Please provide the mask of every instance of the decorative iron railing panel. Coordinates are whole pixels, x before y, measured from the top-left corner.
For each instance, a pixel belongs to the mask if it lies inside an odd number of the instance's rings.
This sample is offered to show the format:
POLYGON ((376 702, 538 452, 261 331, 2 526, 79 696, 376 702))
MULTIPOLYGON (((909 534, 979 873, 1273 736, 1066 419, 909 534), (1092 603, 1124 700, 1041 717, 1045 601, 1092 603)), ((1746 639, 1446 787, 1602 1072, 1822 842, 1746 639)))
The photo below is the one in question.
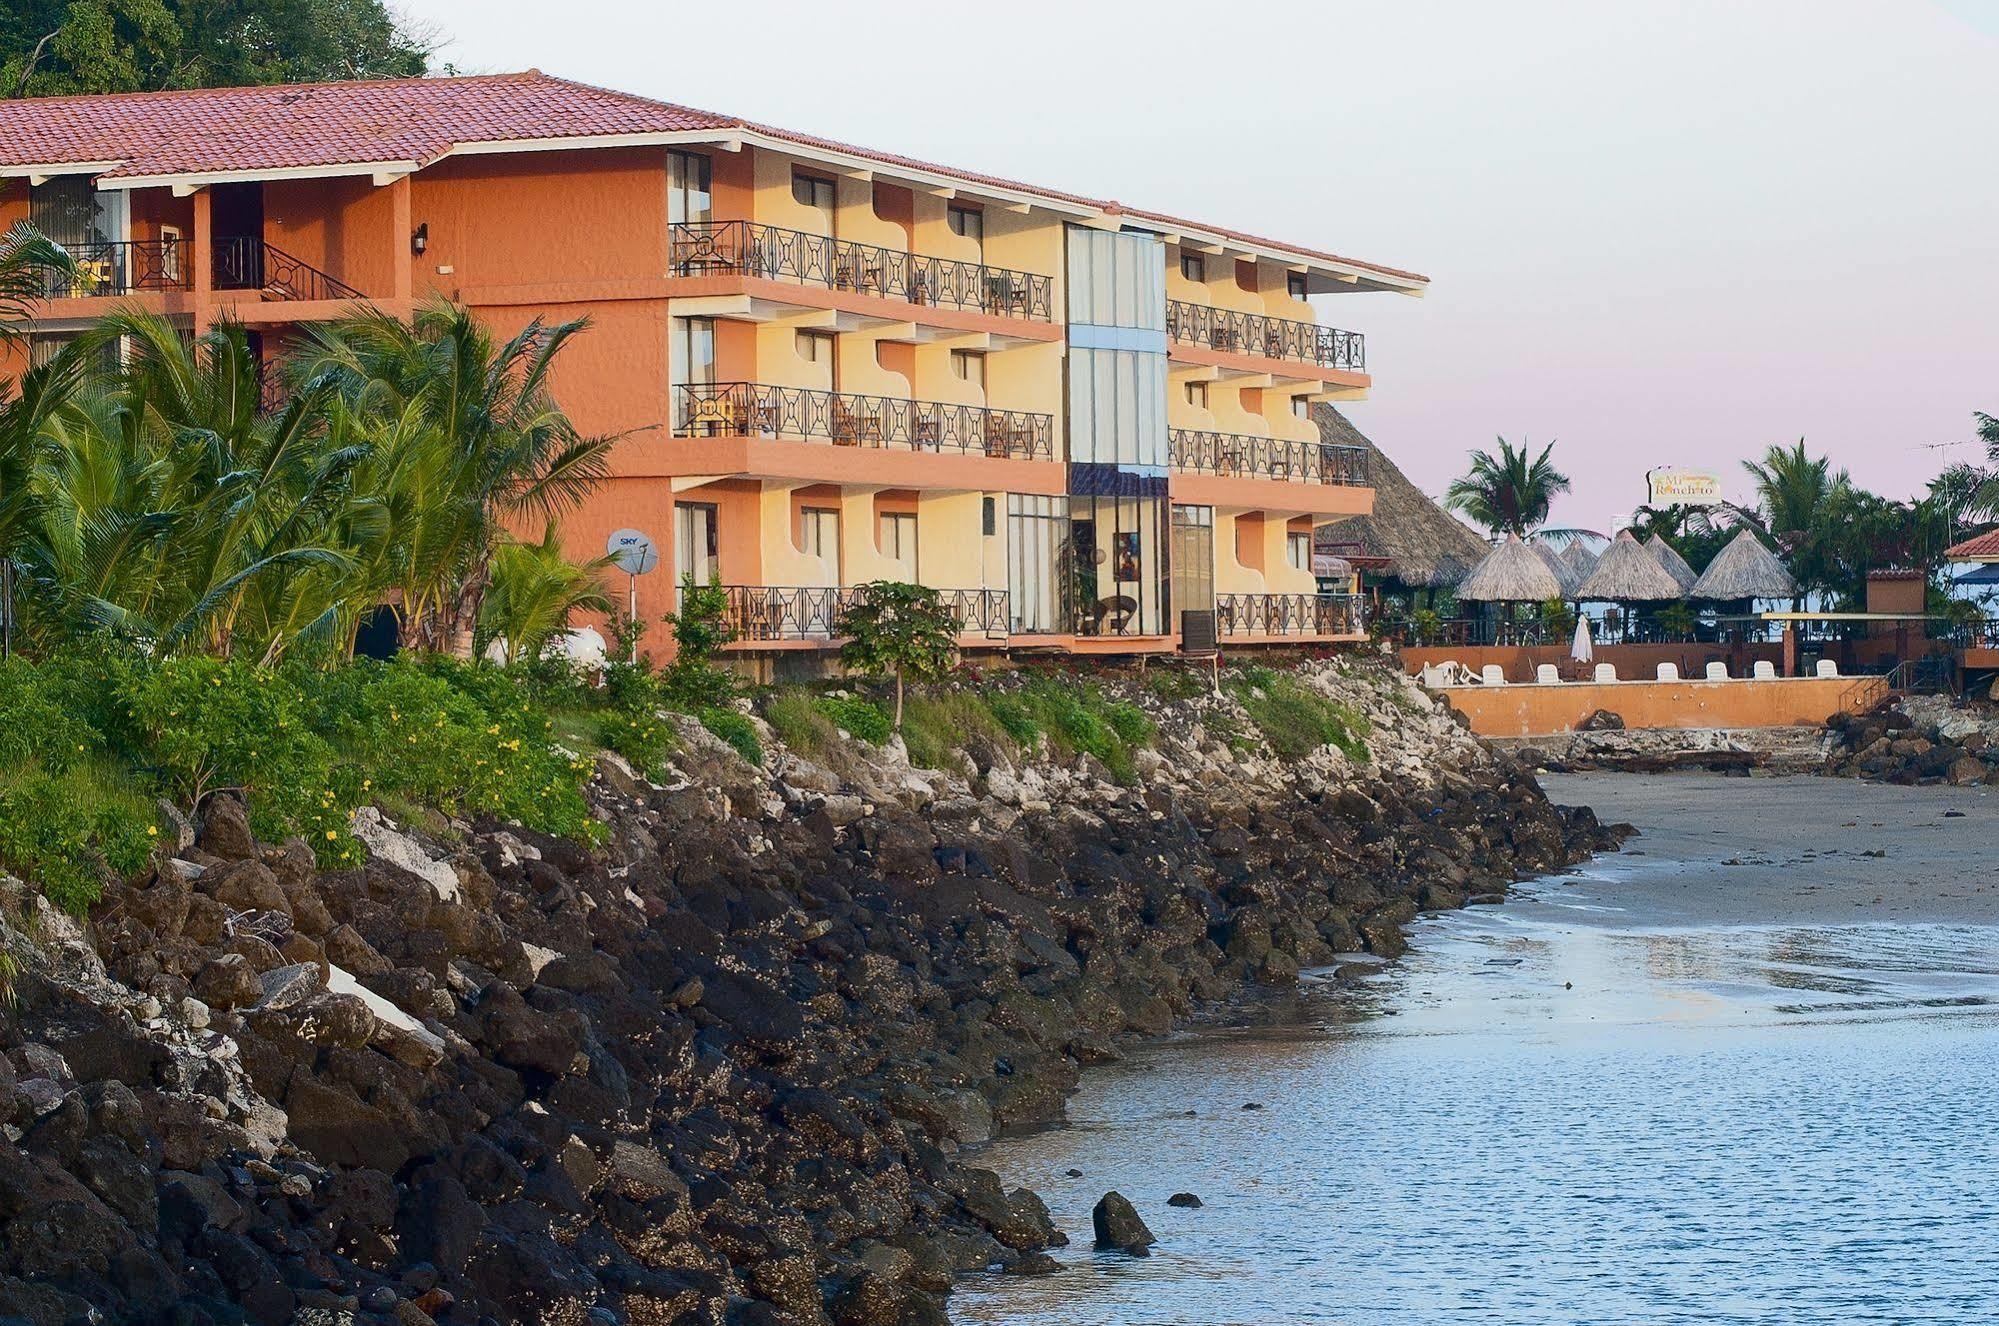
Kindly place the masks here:
POLYGON ((1188 472, 1339 485, 1366 486, 1369 481, 1368 453, 1365 447, 1277 439, 1185 429, 1172 429, 1169 434, 1169 460, 1172 468, 1188 472))
POLYGON ((1359 595, 1343 594, 1282 593, 1224 593, 1215 595, 1217 632, 1221 637, 1262 636, 1332 636, 1365 634, 1365 601, 1359 595))
POLYGON ((671 270, 678 276, 743 275, 877 295, 914 304, 978 311, 1001 316, 1047 321, 1053 317, 1053 285, 1051 277, 957 260, 911 254, 892 249, 744 221, 674 224, 671 228, 671 270))
POLYGON ((1313 363, 1323 367, 1359 372, 1365 371, 1365 342, 1362 334, 1319 325, 1173 300, 1167 306, 1167 333, 1172 340, 1267 358, 1313 363))
POLYGON ((1054 460, 1053 415, 744 382, 707 383, 676 386, 676 432, 693 436, 736 436, 823 440, 842 445, 978 454, 998 458, 1054 460))
POLYGON ((135 292, 191 289, 188 240, 180 239, 136 241, 108 241, 64 246, 76 265, 73 272, 43 269, 43 295, 48 298, 66 298, 126 295, 135 292))
POLYGON ((353 287, 255 236, 235 236, 216 240, 213 255, 214 288, 233 291, 253 290, 272 301, 360 300, 365 297, 353 287))
MULTIPOLYGON (((830 640, 840 637, 843 614, 865 599, 866 587, 795 587, 730 585, 722 587, 728 601, 724 619, 735 644, 789 640, 830 640)), ((960 635, 977 635, 1002 640, 1008 633, 1008 591, 996 589, 946 589, 937 591, 944 607, 958 619, 960 635)))

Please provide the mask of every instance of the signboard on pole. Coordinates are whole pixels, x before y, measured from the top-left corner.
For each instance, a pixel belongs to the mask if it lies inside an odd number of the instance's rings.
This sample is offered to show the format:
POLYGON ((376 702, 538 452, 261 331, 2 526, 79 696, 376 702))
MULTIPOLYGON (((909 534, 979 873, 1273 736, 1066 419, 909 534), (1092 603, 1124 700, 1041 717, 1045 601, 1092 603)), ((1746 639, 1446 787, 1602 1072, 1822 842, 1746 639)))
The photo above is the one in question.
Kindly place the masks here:
POLYGON ((1655 507, 1675 505, 1706 507, 1721 505, 1723 501, 1720 478, 1710 473, 1677 467, 1662 467, 1648 471, 1648 505, 1655 507))

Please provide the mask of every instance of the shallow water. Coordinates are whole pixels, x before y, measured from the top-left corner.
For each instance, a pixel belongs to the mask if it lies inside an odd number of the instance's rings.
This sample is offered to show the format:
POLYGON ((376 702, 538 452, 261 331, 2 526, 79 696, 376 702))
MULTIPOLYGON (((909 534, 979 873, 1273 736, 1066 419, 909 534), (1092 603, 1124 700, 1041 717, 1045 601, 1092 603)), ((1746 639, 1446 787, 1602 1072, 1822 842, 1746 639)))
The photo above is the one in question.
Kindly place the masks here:
POLYGON ((1254 1026, 1182 1035, 1087 1076, 1064 1128, 988 1147, 981 1162, 1040 1192, 1072 1241, 1058 1275, 972 1278, 952 1301, 954 1320, 984 1323, 1524 1323, 1970 1321, 1999 1318, 1999 928, 1956 924, 1668 925, 1644 905, 1648 886, 1722 864, 1619 856, 1578 874, 1528 884, 1525 900, 1421 922, 1413 954, 1350 991, 1321 986, 1272 1007, 1254 1026), (1148 1259, 1090 1250, 1090 1205, 1113 1187, 1133 1199, 1161 1242, 1148 1259), (1199 1194, 1203 1209, 1171 1209, 1164 1199, 1182 1189, 1199 1194))

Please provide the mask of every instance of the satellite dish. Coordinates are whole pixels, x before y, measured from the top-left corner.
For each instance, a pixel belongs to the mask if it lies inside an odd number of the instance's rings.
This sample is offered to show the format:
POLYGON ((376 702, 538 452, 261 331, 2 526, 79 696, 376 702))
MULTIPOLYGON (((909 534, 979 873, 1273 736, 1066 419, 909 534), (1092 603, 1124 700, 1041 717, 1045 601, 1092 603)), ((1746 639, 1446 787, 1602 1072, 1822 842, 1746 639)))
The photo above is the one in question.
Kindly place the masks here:
POLYGON ((622 571, 631 576, 643 575, 656 568, 659 562, 658 550, 649 536, 635 529, 621 529, 612 533, 607 540, 606 553, 622 571))

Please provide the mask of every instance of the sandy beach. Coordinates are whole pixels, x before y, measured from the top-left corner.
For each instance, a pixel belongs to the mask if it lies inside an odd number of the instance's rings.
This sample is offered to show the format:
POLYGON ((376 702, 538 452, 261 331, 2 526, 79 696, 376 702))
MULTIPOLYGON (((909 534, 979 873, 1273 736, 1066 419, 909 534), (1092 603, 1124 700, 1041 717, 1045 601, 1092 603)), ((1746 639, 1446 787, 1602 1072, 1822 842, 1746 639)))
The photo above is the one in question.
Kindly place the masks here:
POLYGON ((1992 788, 1935 786, 1904 787, 1831 778, 1730 776, 1701 773, 1657 774, 1596 773, 1546 776, 1542 784, 1557 803, 1591 805, 1604 822, 1627 821, 1640 828, 1623 853, 1599 859, 1600 869, 1628 865, 1646 884, 1623 895, 1623 901, 1650 919, 1669 924, 1681 915, 1720 924, 1925 922, 1999 924, 1999 877, 1989 852, 1999 837, 1999 796, 1992 788))

